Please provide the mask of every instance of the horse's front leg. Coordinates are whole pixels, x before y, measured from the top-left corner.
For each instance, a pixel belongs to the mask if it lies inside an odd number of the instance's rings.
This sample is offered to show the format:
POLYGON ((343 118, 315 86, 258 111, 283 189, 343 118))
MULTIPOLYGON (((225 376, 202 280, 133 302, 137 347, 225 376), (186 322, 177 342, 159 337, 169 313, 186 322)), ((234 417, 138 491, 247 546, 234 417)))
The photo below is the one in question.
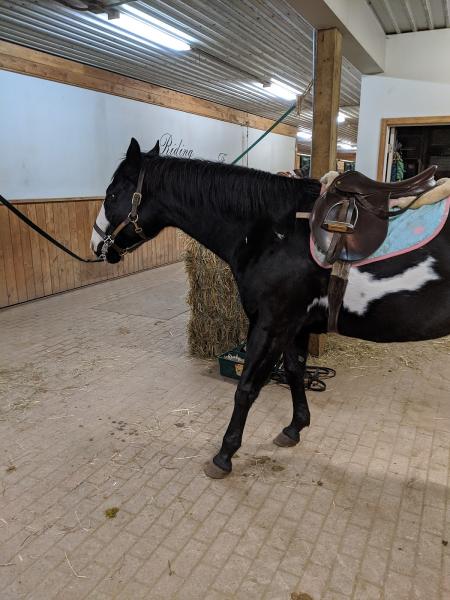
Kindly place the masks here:
POLYGON ((296 342, 289 345, 285 350, 283 355, 286 378, 291 390, 293 406, 293 414, 291 423, 281 431, 279 435, 274 439, 274 443, 279 446, 287 447, 296 445, 300 440, 300 431, 305 427, 309 426, 310 422, 310 413, 304 387, 304 376, 308 351, 309 334, 302 334, 297 337, 296 342))
POLYGON ((217 455, 210 462, 205 465, 205 474, 213 478, 223 478, 231 472, 232 468, 231 460, 236 451, 240 448, 244 429, 249 410, 267 379, 281 351, 281 343, 261 327, 256 325, 250 327, 250 332, 247 344, 247 354, 242 376, 239 382, 235 395, 234 408, 230 422, 223 439, 221 448, 217 455))

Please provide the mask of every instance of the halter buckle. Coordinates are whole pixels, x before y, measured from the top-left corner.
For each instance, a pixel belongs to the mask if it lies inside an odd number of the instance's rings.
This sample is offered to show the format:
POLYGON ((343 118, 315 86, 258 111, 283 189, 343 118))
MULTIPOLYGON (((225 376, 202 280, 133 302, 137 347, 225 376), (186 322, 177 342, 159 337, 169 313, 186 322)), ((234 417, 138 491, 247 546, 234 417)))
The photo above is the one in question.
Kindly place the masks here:
POLYGON ((142 194, 141 193, 136 191, 136 192, 133 193, 132 198, 132 210, 133 214, 134 212, 138 207, 140 204, 142 198, 142 194))
POLYGON ((114 243, 114 239, 109 235, 107 236, 106 236, 103 243, 101 252, 100 256, 105 262, 106 260, 106 255, 109 249, 114 243))

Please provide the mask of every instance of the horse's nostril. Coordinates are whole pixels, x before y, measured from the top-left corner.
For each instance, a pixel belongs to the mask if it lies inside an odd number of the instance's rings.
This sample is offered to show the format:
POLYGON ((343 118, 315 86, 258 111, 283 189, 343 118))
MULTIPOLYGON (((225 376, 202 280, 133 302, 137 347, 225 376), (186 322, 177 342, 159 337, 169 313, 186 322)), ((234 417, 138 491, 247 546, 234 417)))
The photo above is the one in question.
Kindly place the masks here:
POLYGON ((121 258, 122 258, 120 254, 114 249, 113 248, 109 248, 106 254, 106 259, 108 263, 113 264, 120 262, 121 258))
POLYGON ((93 252, 96 256, 100 256, 102 247, 104 242, 102 240, 100 243, 96 244, 95 242, 91 241, 91 248, 93 252))

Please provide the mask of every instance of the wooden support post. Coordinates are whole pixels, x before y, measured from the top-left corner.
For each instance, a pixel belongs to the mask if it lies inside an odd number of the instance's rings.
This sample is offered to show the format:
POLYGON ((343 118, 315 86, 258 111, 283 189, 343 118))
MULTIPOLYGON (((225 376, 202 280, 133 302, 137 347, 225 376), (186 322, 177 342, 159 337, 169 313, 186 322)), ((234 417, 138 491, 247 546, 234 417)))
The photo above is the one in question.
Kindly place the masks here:
POLYGON ((333 29, 321 30, 317 31, 314 82, 314 112, 312 138, 311 172, 313 177, 319 178, 327 172, 336 169, 337 131, 337 118, 339 110, 342 52, 342 34, 335 28, 333 29))
POLYGON ((308 352, 311 356, 318 357, 322 355, 326 348, 326 334, 311 334, 309 340, 308 352))
MULTIPOLYGON (((336 170, 337 136, 337 120, 339 108, 342 54, 342 35, 338 29, 317 30, 316 43, 314 83, 314 93, 311 165, 311 176, 318 179, 330 170, 336 170)), ((326 338, 322 335, 312 335, 310 340, 309 353, 315 356, 319 356, 325 348, 326 338)))

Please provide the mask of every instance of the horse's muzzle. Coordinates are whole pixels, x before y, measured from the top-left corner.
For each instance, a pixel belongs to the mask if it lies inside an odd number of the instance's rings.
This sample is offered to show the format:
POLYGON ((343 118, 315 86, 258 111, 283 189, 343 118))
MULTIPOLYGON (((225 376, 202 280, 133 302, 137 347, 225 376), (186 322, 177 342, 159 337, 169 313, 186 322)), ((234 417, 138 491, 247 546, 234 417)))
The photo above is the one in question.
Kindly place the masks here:
MULTIPOLYGON (((106 254, 105 259, 107 263, 114 264, 119 263, 122 257, 115 249, 110 247, 107 251, 106 254)), ((102 255, 102 250, 104 242, 102 241, 98 246, 95 252, 95 254, 99 257, 103 256, 102 255)))
POLYGON ((106 254, 106 261, 111 264, 115 264, 121 261, 122 257, 114 248, 109 248, 106 254))

